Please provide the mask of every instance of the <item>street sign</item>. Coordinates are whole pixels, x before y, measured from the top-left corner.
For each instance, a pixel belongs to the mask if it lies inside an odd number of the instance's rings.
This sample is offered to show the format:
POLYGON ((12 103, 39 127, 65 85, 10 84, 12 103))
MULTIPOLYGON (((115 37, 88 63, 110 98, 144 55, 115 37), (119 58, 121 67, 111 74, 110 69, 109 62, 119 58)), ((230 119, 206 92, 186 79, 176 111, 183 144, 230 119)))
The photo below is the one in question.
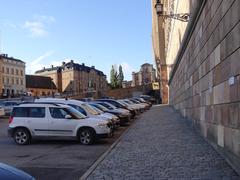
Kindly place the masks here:
POLYGON ((156 82, 152 83, 152 89, 155 90, 159 90, 159 82, 156 82))

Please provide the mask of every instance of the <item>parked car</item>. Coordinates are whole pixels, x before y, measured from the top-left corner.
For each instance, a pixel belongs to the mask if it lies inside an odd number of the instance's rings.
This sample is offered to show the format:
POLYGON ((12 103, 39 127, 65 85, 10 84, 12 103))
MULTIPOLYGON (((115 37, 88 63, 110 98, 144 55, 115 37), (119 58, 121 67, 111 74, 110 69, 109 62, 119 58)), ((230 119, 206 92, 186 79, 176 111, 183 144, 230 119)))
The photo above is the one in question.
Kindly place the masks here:
POLYGON ((120 119, 115 115, 102 110, 102 109, 98 107, 93 105, 92 103, 87 103, 100 114, 101 114, 101 116, 112 119, 114 123, 114 126, 115 128, 119 126, 120 124, 120 119))
POLYGON ((124 109, 129 110, 131 114, 131 118, 134 118, 136 114, 136 111, 132 108, 127 106, 116 100, 110 99, 98 99, 95 101, 107 102, 115 106, 115 107, 124 109))
POLYGON ((142 98, 146 101, 149 102, 153 103, 152 104, 156 102, 156 99, 148 95, 140 95, 140 98, 142 98))
POLYGON ((120 101, 122 101, 122 102, 133 108, 139 113, 143 113, 145 110, 145 106, 144 105, 133 102, 128 99, 124 99, 120 101))
POLYGON ((35 180, 35 178, 23 171, 9 165, 2 163, 0 163, 0 179, 3 180, 35 180))
POLYGON ((3 107, 5 115, 10 115, 12 111, 13 107, 19 104, 19 102, 15 101, 5 101, 0 104, 2 107, 3 107))
POLYGON ((111 104, 107 102, 97 101, 91 102, 94 104, 101 105, 108 109, 107 112, 111 113, 119 117, 120 119, 120 123, 121 125, 125 125, 130 120, 132 115, 131 115, 130 111, 127 110, 122 108, 117 108, 111 104))
POLYGON ((138 99, 131 98, 128 100, 136 104, 141 106, 146 110, 150 109, 151 105, 148 103, 142 102, 138 99))
POLYGON ((91 144, 98 138, 104 137, 108 137, 111 132, 110 126, 108 121, 96 119, 97 118, 89 118, 84 115, 73 108, 65 105, 54 104, 48 103, 30 103, 26 104, 22 104, 18 106, 15 106, 9 120, 9 127, 8 131, 9 135, 13 137, 16 143, 20 145, 25 145, 30 143, 32 138, 37 137, 66 137, 77 138, 81 143, 86 145, 91 144))
POLYGON ((92 117, 100 120, 104 120, 108 121, 112 128, 113 128, 114 124, 114 119, 110 118, 111 117, 106 117, 103 115, 102 115, 95 110, 89 105, 85 102, 84 102, 77 100, 72 99, 56 98, 39 98, 41 99, 36 99, 35 102, 55 103, 56 103, 68 105, 72 107, 81 113, 88 117, 92 117))

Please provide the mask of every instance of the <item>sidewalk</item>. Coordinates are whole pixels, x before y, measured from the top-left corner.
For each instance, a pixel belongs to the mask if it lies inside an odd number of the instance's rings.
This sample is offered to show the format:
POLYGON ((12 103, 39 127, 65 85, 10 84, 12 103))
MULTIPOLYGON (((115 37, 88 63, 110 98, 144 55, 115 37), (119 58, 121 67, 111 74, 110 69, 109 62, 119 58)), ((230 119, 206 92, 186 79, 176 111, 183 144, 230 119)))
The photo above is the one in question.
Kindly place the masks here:
POLYGON ((89 180, 96 179, 141 179, 145 180, 152 179, 217 179, 233 179, 237 180, 240 179, 237 175, 221 156, 196 133, 181 116, 168 106, 160 106, 158 107, 152 107, 149 111, 145 113, 134 123, 130 129, 124 136, 119 143, 104 159, 91 174, 88 178, 89 180))

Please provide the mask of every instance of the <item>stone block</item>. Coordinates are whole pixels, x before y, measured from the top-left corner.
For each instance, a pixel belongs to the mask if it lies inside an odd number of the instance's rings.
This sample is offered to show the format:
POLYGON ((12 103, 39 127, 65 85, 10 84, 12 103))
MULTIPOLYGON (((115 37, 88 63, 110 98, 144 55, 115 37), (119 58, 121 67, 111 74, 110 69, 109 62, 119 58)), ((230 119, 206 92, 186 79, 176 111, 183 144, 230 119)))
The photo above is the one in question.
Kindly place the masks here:
POLYGON ((233 136, 232 129, 228 127, 225 127, 224 130, 224 148, 231 152, 233 152, 233 136))
POLYGON ((228 106, 229 116, 229 127, 237 129, 238 128, 240 128, 239 115, 240 108, 239 103, 233 103, 235 104, 231 104, 228 106))
POLYGON ((207 131, 207 139, 212 142, 216 144, 218 144, 218 130, 217 125, 212 124, 208 124, 207 131))
POLYGON ((226 127, 224 129, 224 145, 225 149, 226 149, 231 152, 238 156, 240 156, 240 130, 238 129, 234 129, 226 127))
POLYGON ((220 125, 221 125, 222 119, 222 105, 214 105, 214 123, 220 125))
POLYGON ((223 98, 224 92, 224 83, 222 83, 218 85, 213 87, 213 104, 219 104, 223 102, 224 102, 224 96, 223 98))
POLYGON ((221 125, 225 126, 225 127, 229 126, 229 115, 228 104, 225 104, 221 105, 221 125))
POLYGON ((211 123, 213 123, 213 117, 214 119, 213 112, 213 106, 206 106, 205 113, 205 118, 206 122, 211 123))
POLYGON ((229 57, 229 61, 230 65, 231 76, 235 76, 240 74, 240 59, 239 61, 240 53, 240 49, 235 52, 229 57))
POLYGON ((230 33, 229 31, 229 33, 226 37, 221 43, 221 47, 220 51, 221 55, 221 61, 222 61, 227 57, 233 53, 238 47, 239 49, 240 43, 240 35, 239 37, 240 31, 240 23, 238 23, 230 33))
POLYGON ((233 153, 239 157, 240 157, 240 130, 238 129, 233 129, 232 132, 232 139, 233 149, 233 153))
POLYGON ((231 9, 228 9, 233 2, 235 0, 224 0, 221 7, 221 16, 225 15, 222 21, 221 20, 220 31, 220 40, 234 27, 239 20, 240 16, 240 10, 239 12, 240 6, 240 1, 236 0, 235 1, 233 5, 232 4, 231 9), (227 10, 227 14, 226 12, 227 10))
POLYGON ((215 48, 214 53, 214 66, 218 65, 220 62, 220 44, 215 48))
POLYGON ((217 136, 218 143, 217 144, 222 147, 224 147, 224 126, 218 125, 217 127, 218 131, 217 129, 218 133, 218 138, 217 136))
POLYGON ((206 138, 207 136, 207 123, 203 121, 200 121, 200 130, 202 135, 206 138))

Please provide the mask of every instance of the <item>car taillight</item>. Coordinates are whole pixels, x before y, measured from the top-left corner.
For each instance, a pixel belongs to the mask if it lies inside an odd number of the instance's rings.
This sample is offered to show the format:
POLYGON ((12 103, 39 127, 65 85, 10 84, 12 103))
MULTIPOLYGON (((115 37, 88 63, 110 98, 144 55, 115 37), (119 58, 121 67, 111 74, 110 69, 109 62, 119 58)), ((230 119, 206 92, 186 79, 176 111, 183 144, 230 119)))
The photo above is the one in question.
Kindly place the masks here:
POLYGON ((11 124, 13 120, 13 117, 11 115, 9 118, 9 124, 11 124))

